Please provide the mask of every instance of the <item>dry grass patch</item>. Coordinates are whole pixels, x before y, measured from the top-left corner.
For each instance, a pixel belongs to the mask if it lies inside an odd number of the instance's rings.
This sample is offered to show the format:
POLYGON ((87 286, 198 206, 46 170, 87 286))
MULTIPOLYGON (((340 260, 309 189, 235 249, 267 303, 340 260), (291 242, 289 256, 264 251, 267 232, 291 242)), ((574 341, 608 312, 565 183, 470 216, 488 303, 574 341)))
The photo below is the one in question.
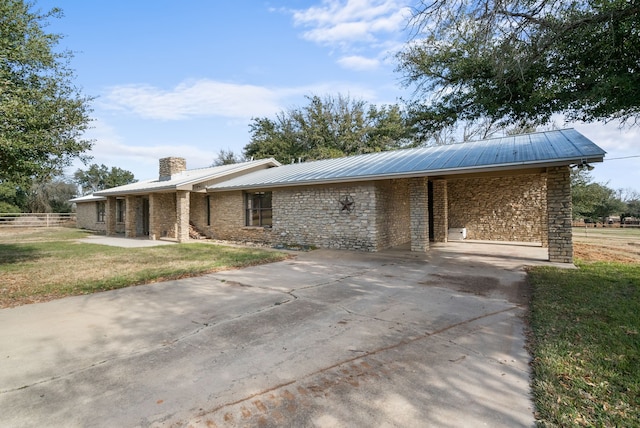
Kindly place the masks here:
POLYGON ((12 234, 0 233, 0 308, 11 307, 30 303, 41 302, 72 295, 84 294, 165 280, 201 275, 212 272, 283 260, 288 256, 284 253, 256 248, 228 247, 201 242, 142 248, 122 248, 76 242, 80 238, 85 237, 88 233, 72 229, 60 229, 20 230, 12 234))
POLYGON ((583 261, 592 262, 640 263, 640 228, 588 228, 581 227, 573 229, 574 253, 575 258, 583 261))

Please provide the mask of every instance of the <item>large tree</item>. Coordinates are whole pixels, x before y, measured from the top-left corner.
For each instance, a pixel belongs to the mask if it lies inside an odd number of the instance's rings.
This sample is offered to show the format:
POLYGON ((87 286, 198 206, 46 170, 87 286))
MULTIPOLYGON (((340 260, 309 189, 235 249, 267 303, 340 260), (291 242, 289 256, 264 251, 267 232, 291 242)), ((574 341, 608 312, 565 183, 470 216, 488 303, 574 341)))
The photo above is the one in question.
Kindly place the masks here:
POLYGON ((54 212, 55 213, 67 213, 72 211, 72 204, 68 201, 77 195, 77 186, 70 180, 64 177, 56 177, 52 179, 44 182, 34 182, 27 194, 27 198, 22 210, 23 212, 42 213, 54 212))
POLYGON ((279 112, 274 118, 254 118, 250 124, 251 140, 244 148, 244 155, 246 159, 273 157, 283 163, 299 160, 315 160, 397 149, 405 146, 411 143, 405 116, 398 105, 378 107, 340 95, 337 97, 329 96, 322 97, 314 96, 307 97, 309 102, 306 106, 279 112))
POLYGON ((415 37, 398 56, 400 72, 404 75, 407 86, 416 86, 416 96, 413 102, 413 110, 420 113, 417 119, 422 127, 427 130, 450 126, 460 120, 477 120, 481 118, 507 123, 541 124, 547 122, 553 114, 560 113, 572 120, 606 121, 617 119, 635 124, 640 114, 640 1, 634 0, 424 0, 414 13, 415 37))
POLYGON ((124 185, 137 182, 132 172, 116 167, 109 168, 103 164, 99 165, 93 164, 86 170, 78 169, 74 174, 74 180, 81 189, 84 195, 102 190, 124 185))
POLYGON ((625 212, 626 204, 617 197, 616 191, 610 188, 605 184, 593 182, 591 176, 587 170, 582 169, 572 170, 571 178, 572 186, 572 209, 574 219, 589 219, 593 221, 600 221, 604 223, 606 217, 613 215, 619 215, 625 212))
POLYGON ((68 201, 77 195, 77 185, 71 180, 63 176, 58 176, 41 180, 34 180, 30 183, 24 185, 20 185, 10 182, 4 182, 0 183, 0 213, 13 213, 28 212, 37 213, 54 212, 58 213, 65 212, 70 212, 72 207, 68 201))
POLYGON ((26 185, 35 177, 50 177, 55 175, 90 148, 92 143, 82 138, 84 131, 88 128, 91 98, 82 95, 80 91, 73 83, 74 75, 68 64, 72 54, 68 51, 57 51, 56 47, 60 39, 60 35, 47 33, 45 28, 49 19, 62 16, 60 10, 54 9, 46 13, 33 10, 33 4, 20 0, 0 0, 0 182, 12 182, 26 185))

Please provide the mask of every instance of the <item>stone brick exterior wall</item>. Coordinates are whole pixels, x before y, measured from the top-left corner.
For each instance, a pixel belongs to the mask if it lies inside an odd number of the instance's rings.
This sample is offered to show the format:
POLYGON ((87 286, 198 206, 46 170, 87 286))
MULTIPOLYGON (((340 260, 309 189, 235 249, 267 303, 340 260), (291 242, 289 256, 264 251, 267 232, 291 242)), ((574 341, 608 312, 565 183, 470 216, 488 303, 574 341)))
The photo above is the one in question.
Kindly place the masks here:
POLYGON ((398 180, 387 180, 375 182, 376 196, 375 216, 377 233, 377 249, 380 250, 386 248, 398 246, 409 242, 411 238, 410 227, 410 218, 409 187, 407 178, 398 180))
POLYGON ((143 196, 128 195, 125 200, 126 202, 125 208, 126 212, 125 217, 125 235, 132 238, 137 237, 141 237, 145 235, 143 213, 143 196))
POLYGON ((245 240, 242 236, 241 230, 244 226, 244 221, 245 215, 244 213, 243 192, 239 191, 232 192, 210 193, 211 224, 208 230, 211 237, 215 239, 230 240, 245 240))
POLYGON ((427 177, 420 178, 412 178, 409 182, 409 192, 411 236, 411 251, 420 252, 428 251, 429 245, 428 186, 427 177))
MULTIPOLYGON (((107 224, 106 221, 106 211, 105 214, 105 222, 97 222, 97 202, 93 201, 91 202, 81 202, 76 204, 76 227, 89 230, 106 233, 107 224)), ((115 224, 115 233, 125 233, 125 224, 119 222, 115 224)))
POLYGON ((106 222, 97 222, 97 202, 84 202, 76 204, 76 224, 78 228, 102 232, 106 231, 106 222))
POLYGON ((448 223, 449 219, 448 210, 448 187, 447 180, 433 180, 433 217, 434 221, 433 228, 433 232, 434 242, 447 242, 448 238, 448 223))
POLYGON ((190 191, 182 191, 180 190, 176 192, 176 237, 179 242, 185 242, 189 240, 190 203, 190 191))
POLYGON ((203 193, 191 193, 190 198, 190 218, 191 222, 195 225, 196 229, 201 232, 206 233, 208 229, 207 220, 207 194, 203 193))
POLYGON ((570 172, 568 167, 559 167, 557 168, 549 168, 547 174, 548 234, 549 260, 553 262, 566 263, 573 263, 572 232, 572 210, 571 191, 570 172))
POLYGON ((150 239, 157 239, 165 237, 176 238, 177 229, 176 218, 176 193, 153 193, 149 195, 150 223, 150 239))
POLYGON ((277 190, 273 194, 273 228, 274 238, 285 244, 312 245, 324 248, 375 251, 377 247, 376 225, 375 220, 377 191, 373 183, 362 183, 364 184, 314 186, 277 190), (351 212, 343 208, 341 202, 346 197, 350 197, 353 201, 351 212))
POLYGON ((542 174, 524 174, 499 177, 483 177, 447 180, 448 198, 449 228, 467 228, 467 239, 480 240, 533 242, 544 242, 546 215, 546 177, 542 174))
MULTIPOLYGON (((379 248, 376 218, 376 204, 378 197, 382 195, 386 205, 393 205, 398 196, 393 194, 394 185, 388 184, 379 189, 373 182, 361 184, 312 186, 278 189, 272 191, 273 228, 245 227, 244 192, 211 193, 212 224, 208 231, 213 238, 231 240, 261 242, 270 244, 307 245, 325 248, 375 251, 379 248), (340 201, 346 196, 350 196, 354 202, 352 211, 343 210, 340 201)), ((399 221, 393 225, 389 225, 383 233, 383 242, 403 240, 402 223, 399 221)), ((397 212, 403 213, 402 204, 397 204, 397 212)))

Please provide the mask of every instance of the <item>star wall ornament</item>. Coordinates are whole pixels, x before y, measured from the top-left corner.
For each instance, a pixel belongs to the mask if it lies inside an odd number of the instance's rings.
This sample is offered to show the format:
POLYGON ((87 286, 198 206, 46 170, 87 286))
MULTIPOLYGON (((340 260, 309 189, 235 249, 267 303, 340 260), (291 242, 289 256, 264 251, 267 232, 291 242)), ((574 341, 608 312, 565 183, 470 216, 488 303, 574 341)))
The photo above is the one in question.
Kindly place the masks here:
POLYGON ((346 195, 341 197, 339 201, 340 205, 340 214, 345 213, 347 214, 352 212, 356 209, 355 208, 353 197, 349 195, 346 195))

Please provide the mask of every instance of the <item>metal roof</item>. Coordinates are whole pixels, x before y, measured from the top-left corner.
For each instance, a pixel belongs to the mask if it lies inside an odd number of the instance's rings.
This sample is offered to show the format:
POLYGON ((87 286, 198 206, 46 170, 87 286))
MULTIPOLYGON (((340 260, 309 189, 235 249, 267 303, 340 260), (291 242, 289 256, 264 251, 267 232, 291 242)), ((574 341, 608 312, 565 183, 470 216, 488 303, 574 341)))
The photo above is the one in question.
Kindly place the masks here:
POLYGON ((88 195, 82 196, 71 199, 70 198, 69 202, 79 203, 78 202, 84 203, 82 202, 90 202, 105 201, 106 197, 95 196, 94 194, 90 194, 88 195))
POLYGON ((194 185, 243 173, 249 173, 258 168, 268 168, 282 165, 272 158, 253 161, 205 168, 188 170, 173 175, 168 179, 164 180, 156 179, 145 180, 134 183, 95 192, 94 195, 99 196, 110 196, 179 190, 191 190, 194 185))
POLYGON ((479 141, 423 148, 398 150, 333 159, 286 165, 256 172, 208 186, 208 190, 217 191, 292 186, 296 185, 330 183, 408 177, 442 175, 553 166, 585 162, 601 162, 606 152, 574 129, 559 130, 495 138, 479 141))

